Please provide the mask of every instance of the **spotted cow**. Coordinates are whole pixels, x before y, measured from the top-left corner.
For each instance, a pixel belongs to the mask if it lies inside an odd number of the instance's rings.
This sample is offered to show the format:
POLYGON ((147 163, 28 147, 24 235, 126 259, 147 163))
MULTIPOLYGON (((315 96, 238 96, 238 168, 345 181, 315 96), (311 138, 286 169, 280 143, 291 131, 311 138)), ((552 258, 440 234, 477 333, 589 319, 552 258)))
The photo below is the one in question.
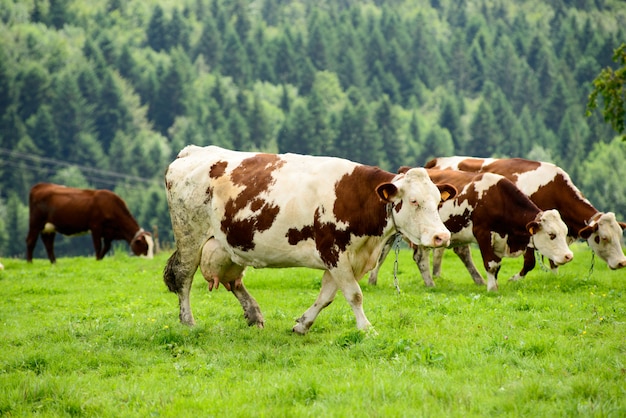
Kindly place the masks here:
POLYGON ((179 317, 182 324, 194 325, 189 296, 194 275, 199 265, 210 291, 222 284, 239 300, 249 325, 264 326, 264 319, 258 304, 243 285, 244 270, 249 266, 260 268, 306 267, 323 270, 321 290, 315 302, 296 322, 293 331, 300 334, 307 332, 321 310, 332 302, 340 289, 355 314, 357 329, 365 329, 371 326, 363 311, 361 290, 357 281, 376 264, 377 257, 388 238, 398 231, 412 241, 434 247, 447 245, 450 237, 437 212, 437 206, 443 197, 453 197, 457 189, 445 184, 436 187, 423 168, 412 169, 401 175, 342 159, 291 154, 274 154, 232 151, 213 146, 204 147, 186 146, 169 166, 165 176, 166 189, 176 247, 164 270, 164 280, 169 290, 177 294, 179 301, 179 317))
MULTIPOLYGON (((450 245, 459 255, 469 249, 469 243, 477 243, 481 252, 488 279, 487 287, 488 291, 497 291, 497 277, 503 257, 516 257, 521 255, 529 245, 559 265, 573 260, 573 254, 568 247, 566 239, 567 229, 557 210, 542 211, 510 181, 502 176, 490 173, 471 173, 452 170, 439 170, 427 169, 429 176, 436 183, 442 182, 456 186, 458 193, 455 198, 442 203, 438 211, 446 226, 452 232, 450 245)), ((429 250, 423 246, 412 244, 414 251, 414 258, 427 286, 434 286, 429 267, 429 250)), ((382 253, 376 268, 370 273, 369 284, 376 284, 378 268, 386 256, 391 245, 387 245, 382 253)), ((484 284, 483 277, 472 264, 468 269, 474 281, 478 284, 484 284)))
POLYGON ((26 240, 27 247, 26 260, 31 263, 39 234, 44 244, 50 262, 55 264, 54 241, 57 232, 70 236, 91 232, 96 259, 101 260, 109 251, 113 240, 126 240, 135 255, 152 257, 154 244, 150 233, 140 227, 130 212, 125 202, 116 194, 108 190, 79 189, 50 183, 39 183, 32 187, 29 197, 29 228, 26 240))
MULTIPOLYGON (((596 255, 607 263, 610 269, 614 270, 626 267, 626 257, 623 252, 621 243, 623 231, 626 227, 626 223, 617 221, 615 214, 611 212, 601 213, 586 199, 564 170, 554 164, 517 158, 497 159, 455 156, 437 158, 427 162, 426 167, 443 169, 447 168, 472 172, 490 172, 502 175, 510 180, 542 210, 557 209, 568 228, 568 239, 570 244, 579 239, 585 240, 596 255)), ((516 280, 523 277, 534 268, 536 263, 533 251, 529 249, 524 256, 524 264, 521 271, 511 279, 516 280)), ((440 272, 441 252, 436 256, 434 271, 440 272)), ((466 265, 473 264, 470 252, 466 251, 468 259, 464 260, 466 265)), ((552 264, 555 272, 558 268, 552 264)))

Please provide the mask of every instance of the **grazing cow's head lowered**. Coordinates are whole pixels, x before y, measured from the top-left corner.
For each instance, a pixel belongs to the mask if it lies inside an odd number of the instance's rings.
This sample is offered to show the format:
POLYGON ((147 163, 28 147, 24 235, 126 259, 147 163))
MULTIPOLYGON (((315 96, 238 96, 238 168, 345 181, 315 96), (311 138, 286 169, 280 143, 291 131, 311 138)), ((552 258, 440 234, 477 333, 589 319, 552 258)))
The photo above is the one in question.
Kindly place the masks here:
POLYGON ((27 261, 32 261, 33 253, 39 234, 43 242, 49 258, 53 264, 56 260, 54 249, 54 240, 57 232, 69 236, 91 232, 97 261, 101 259, 110 251, 112 240, 125 240, 135 255, 152 258, 154 245, 151 234, 140 227, 130 212, 125 202, 116 194, 108 190, 79 189, 48 183, 39 183, 32 187, 29 197, 29 231, 26 239, 27 247, 27 261))

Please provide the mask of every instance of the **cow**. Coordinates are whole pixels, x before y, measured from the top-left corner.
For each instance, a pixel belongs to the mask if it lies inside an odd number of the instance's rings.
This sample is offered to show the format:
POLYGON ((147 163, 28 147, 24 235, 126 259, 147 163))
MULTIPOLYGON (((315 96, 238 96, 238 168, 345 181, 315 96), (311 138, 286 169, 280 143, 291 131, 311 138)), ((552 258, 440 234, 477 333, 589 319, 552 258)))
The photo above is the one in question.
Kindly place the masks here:
MULTIPOLYGON (((465 251, 469 251, 469 243, 477 243, 481 253, 488 280, 487 291, 498 291, 497 277, 503 257, 516 257, 521 255, 528 246, 535 248, 558 265, 570 262, 574 257, 567 244, 567 227, 556 210, 542 211, 510 181, 504 177, 493 173, 471 173, 452 170, 441 170, 427 169, 432 182, 452 184, 459 191, 455 198, 442 203, 438 209, 445 226, 452 232, 450 245, 461 258, 465 251)), ((411 243, 414 249, 414 258, 420 270, 426 286, 434 286, 429 267, 429 250, 423 246, 411 243)), ((376 284, 378 270, 391 246, 387 245, 381 254, 377 266, 370 275, 369 284, 376 284)), ((475 283, 481 285, 485 284, 482 277, 473 264, 467 268, 475 283)))
POLYGON ((33 254, 39 234, 44 244, 50 262, 55 264, 54 241, 57 232, 69 236, 83 234, 91 231, 96 259, 101 260, 109 251, 113 240, 126 240, 134 254, 152 258, 154 245, 151 234, 140 227, 130 212, 125 202, 116 194, 108 190, 80 189, 49 183, 38 183, 32 187, 29 196, 29 229, 26 239, 27 249, 26 258, 28 262, 32 262, 33 254))
POLYGON ((180 323, 188 325, 195 325, 190 303, 190 291, 194 275, 199 266, 210 291, 221 283, 239 300, 249 326, 264 327, 264 320, 258 304, 243 285, 245 267, 267 268, 304 267, 323 270, 321 289, 316 301, 296 322, 292 330, 299 334, 307 333, 320 311, 332 302, 339 289, 354 312, 358 329, 365 330, 371 325, 364 313, 362 305, 363 296, 357 281, 375 265, 377 257, 388 238, 398 231, 414 242, 434 247, 447 245, 450 237, 437 212, 437 206, 441 199, 455 196, 456 188, 446 184, 435 186, 423 168, 416 168, 400 175, 340 158, 291 154, 276 154, 232 151, 214 146, 201 147, 190 145, 182 150, 166 170, 165 181, 171 219, 176 246, 164 269, 163 276, 168 289, 178 295, 180 323))
MULTIPOLYGON (((490 172, 502 175, 509 179, 541 209, 557 209, 568 228, 568 239, 570 243, 580 239, 586 240, 593 253, 606 262, 611 270, 626 268, 626 257, 623 252, 621 244, 623 231, 626 227, 626 223, 618 222, 613 212, 600 212, 586 199, 564 170, 554 164, 518 158, 508 158, 502 159, 455 156, 431 159, 425 167, 443 169, 447 168, 472 172, 490 172)), ((523 268, 510 280, 519 280, 535 267, 535 256, 531 249, 525 252, 523 268)), ((439 253, 434 262, 434 270, 440 272, 441 256, 439 253)), ((467 259, 463 261, 466 265, 473 264, 470 252, 466 251, 467 259)), ((551 263, 553 271, 557 272, 557 266, 551 263)))

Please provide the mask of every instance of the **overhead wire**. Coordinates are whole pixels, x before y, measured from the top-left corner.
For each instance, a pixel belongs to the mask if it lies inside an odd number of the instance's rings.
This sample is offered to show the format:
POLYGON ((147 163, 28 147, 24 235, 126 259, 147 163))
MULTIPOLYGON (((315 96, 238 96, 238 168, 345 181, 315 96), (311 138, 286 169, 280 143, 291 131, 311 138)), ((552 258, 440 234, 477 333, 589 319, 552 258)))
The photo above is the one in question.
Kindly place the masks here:
POLYGON ((60 167, 74 167, 78 168, 86 179, 94 183, 112 186, 114 186, 122 182, 130 182, 148 184, 154 184, 157 180, 153 178, 147 178, 105 170, 47 157, 37 156, 7 149, 0 147, 0 155, 7 155, 12 159, 0 158, 0 165, 3 165, 16 168, 22 168, 19 161, 15 161, 15 159, 20 160, 25 163, 29 164, 29 169, 44 174, 52 174, 57 172, 60 167), (55 167, 45 167, 46 163, 55 167), (39 166, 30 166, 32 164, 39 164, 39 166))

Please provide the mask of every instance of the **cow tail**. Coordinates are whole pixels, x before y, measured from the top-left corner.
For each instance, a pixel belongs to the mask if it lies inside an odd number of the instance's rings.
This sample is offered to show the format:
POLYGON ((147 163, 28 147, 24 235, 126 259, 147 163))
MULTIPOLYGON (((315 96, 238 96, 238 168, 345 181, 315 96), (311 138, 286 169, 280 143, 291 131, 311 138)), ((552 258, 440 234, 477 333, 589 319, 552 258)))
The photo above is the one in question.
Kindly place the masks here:
POLYGON ((180 270, 180 255, 178 249, 169 257, 163 273, 164 281, 170 291, 174 293, 178 293, 182 288, 182 284, 177 277, 176 272, 180 270))

